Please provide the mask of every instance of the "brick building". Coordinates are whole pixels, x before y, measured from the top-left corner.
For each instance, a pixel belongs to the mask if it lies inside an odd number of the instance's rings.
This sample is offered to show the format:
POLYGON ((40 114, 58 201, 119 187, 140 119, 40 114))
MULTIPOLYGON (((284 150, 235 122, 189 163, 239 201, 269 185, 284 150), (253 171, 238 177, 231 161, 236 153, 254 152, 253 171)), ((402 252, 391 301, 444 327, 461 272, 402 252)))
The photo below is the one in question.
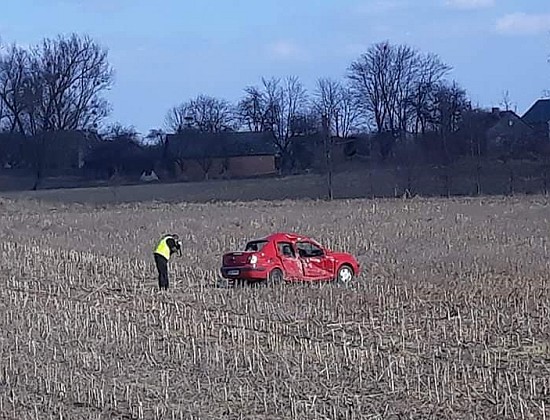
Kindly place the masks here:
POLYGON ((266 132, 235 132, 203 133, 189 129, 181 133, 167 135, 165 147, 165 158, 173 165, 177 178, 192 181, 221 178, 243 178, 274 175, 277 173, 277 154, 272 133, 266 132))

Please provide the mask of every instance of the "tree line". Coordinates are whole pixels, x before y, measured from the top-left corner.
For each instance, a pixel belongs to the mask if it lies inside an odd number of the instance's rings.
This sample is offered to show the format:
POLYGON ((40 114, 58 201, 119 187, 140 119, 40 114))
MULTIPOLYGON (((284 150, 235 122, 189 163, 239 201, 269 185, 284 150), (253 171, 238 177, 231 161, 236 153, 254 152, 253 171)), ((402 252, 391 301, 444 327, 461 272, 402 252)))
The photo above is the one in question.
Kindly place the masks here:
MULTIPOLYGON (((484 147, 482 129, 488 113, 472 103, 465 89, 448 77, 452 67, 435 54, 423 52, 407 45, 384 41, 369 46, 366 51, 350 63, 340 79, 320 77, 309 92, 297 76, 277 77, 262 77, 259 83, 244 87, 241 98, 236 103, 205 94, 185 100, 168 110, 162 129, 152 129, 145 137, 154 142, 161 142, 166 132, 179 133, 190 129, 205 132, 219 132, 231 130, 268 131, 272 133, 275 144, 283 158, 291 154, 292 140, 298 136, 322 133, 328 136, 344 138, 368 132, 372 134, 381 158, 386 159, 391 156, 396 145, 413 139, 419 146, 438 151, 446 161, 459 154, 481 154, 484 147)), ((105 123, 113 108, 104 95, 114 84, 114 71, 108 60, 108 49, 87 36, 73 34, 44 39, 40 43, 26 48, 15 44, 2 46, 0 53, 0 130, 34 139, 38 157, 45 146, 43 133, 61 130, 84 130, 101 133, 109 139, 138 138, 137 133, 130 127, 125 129, 119 124, 109 126, 105 123)), ((42 164, 38 158, 35 163, 38 178, 42 164)))
POLYGON ((46 38, 39 44, 26 48, 14 44, 3 47, 0 53, 0 126, 2 130, 30 136, 46 131, 69 130, 98 130, 109 114, 112 108, 103 95, 112 86, 114 72, 108 60, 108 51, 89 37, 74 34, 68 37, 46 38))
POLYGON ((331 136, 346 137, 362 132, 388 133, 381 150, 384 157, 390 154, 395 141, 407 134, 419 135, 431 132, 441 133, 454 131, 467 112, 473 109, 465 90, 447 77, 452 68, 434 54, 425 54, 407 45, 394 45, 388 42, 382 42, 373 45, 363 54, 349 65, 343 80, 323 77, 318 79, 312 92, 308 92, 297 76, 262 78, 260 84, 245 87, 242 98, 235 104, 207 95, 199 95, 172 108, 167 114, 166 125, 171 132, 178 132, 190 128, 210 132, 243 129, 273 132, 276 144, 283 155, 288 152, 292 137, 322 132, 324 122, 331 136))

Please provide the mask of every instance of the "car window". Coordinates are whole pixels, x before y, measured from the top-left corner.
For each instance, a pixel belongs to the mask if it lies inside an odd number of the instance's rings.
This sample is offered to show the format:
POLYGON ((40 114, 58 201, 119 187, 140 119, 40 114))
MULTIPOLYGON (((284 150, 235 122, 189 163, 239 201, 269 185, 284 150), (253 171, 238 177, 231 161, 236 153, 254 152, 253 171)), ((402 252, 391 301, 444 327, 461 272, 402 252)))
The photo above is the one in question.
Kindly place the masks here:
POLYGON ((311 257, 318 257, 323 255, 324 254, 321 248, 314 244, 310 242, 298 242, 297 247, 300 257, 308 258, 311 257))
POLYGON ((277 244, 279 252, 282 256, 288 257, 295 258, 295 253, 292 244, 285 242, 281 242, 277 244))
POLYGON ((269 241, 260 240, 258 241, 254 241, 248 242, 245 248, 245 251, 250 252, 257 252, 261 251, 268 242, 269 241))

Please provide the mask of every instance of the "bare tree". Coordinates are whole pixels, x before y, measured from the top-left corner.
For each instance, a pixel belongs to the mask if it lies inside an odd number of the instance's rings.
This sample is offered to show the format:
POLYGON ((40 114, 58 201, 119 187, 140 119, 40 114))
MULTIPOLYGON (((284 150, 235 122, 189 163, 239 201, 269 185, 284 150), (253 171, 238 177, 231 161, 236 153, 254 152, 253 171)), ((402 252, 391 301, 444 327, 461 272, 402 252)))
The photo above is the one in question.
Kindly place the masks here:
POLYGON ((166 116, 165 121, 165 125, 167 129, 175 133, 179 133, 187 128, 191 128, 193 124, 193 113, 191 109, 190 103, 187 102, 173 107, 169 110, 166 116))
POLYGON ((268 130, 267 117, 267 100, 265 94, 261 90, 261 89, 255 86, 252 86, 245 88, 245 96, 238 102, 237 111, 242 124, 250 131, 259 132, 268 130))
POLYGON ((484 159, 487 154, 487 143, 486 130, 493 117, 491 113, 476 107, 472 107, 463 113, 460 124, 461 135, 467 142, 465 146, 467 146, 469 155, 475 163, 474 182, 476 195, 482 195, 482 176, 484 159))
POLYGON ((391 106, 395 103, 395 90, 396 80, 392 79, 392 68, 394 65, 395 48, 388 43, 384 42, 373 46, 357 60, 353 62, 350 67, 348 76, 355 95, 364 113, 371 115, 375 123, 378 133, 393 129, 392 112, 391 106))
POLYGON ((206 95, 198 95, 197 97, 172 108, 168 113, 166 119, 166 126, 171 130, 178 133, 187 128, 194 128, 201 132, 213 133, 235 129, 236 125, 236 121, 234 109, 228 101, 216 98, 206 95))
POLYGON ((2 116, 8 120, 8 128, 10 132, 18 131, 25 134, 24 122, 25 118, 24 113, 29 111, 26 105, 26 95, 29 84, 31 80, 30 68, 31 58, 28 52, 14 44, 8 48, 7 52, 0 56, 0 100, 3 112, 2 116))
POLYGON ((392 130, 397 130, 400 135, 407 133, 415 115, 411 106, 411 99, 414 94, 416 85, 418 81, 419 65, 421 56, 417 51, 405 45, 400 45, 395 48, 393 63, 390 69, 390 80, 393 81, 393 86, 388 91, 387 99, 389 103, 388 109, 390 117, 390 126, 392 130))
POLYGON ((436 100, 436 96, 443 79, 451 69, 451 67, 442 62, 438 56, 434 54, 428 54, 418 59, 417 75, 417 79, 411 100, 411 104, 414 109, 414 123, 413 132, 416 134, 425 134, 432 118, 434 101, 436 100))
MULTIPOLYGON (((428 112, 428 100, 432 87, 439 82, 449 69, 434 54, 424 55, 406 45, 392 45, 386 41, 374 45, 356 61, 352 62, 348 74, 352 90, 358 103, 366 118, 371 118, 374 122, 378 133, 390 132, 395 134, 387 137, 392 139, 396 138, 396 134, 402 135, 407 132, 413 132, 421 129, 425 116, 428 112)), ((391 152, 391 147, 383 147, 391 152)))
POLYGON ((318 115, 322 115, 326 116, 329 131, 331 136, 346 137, 350 135, 360 115, 357 104, 350 88, 342 85, 339 81, 328 78, 320 78, 317 82, 317 86, 314 95, 313 106, 318 115))
POLYGON ((433 105, 433 110, 430 122, 434 131, 438 133, 441 139, 443 152, 447 162, 451 157, 448 143, 451 135, 458 130, 463 117, 470 107, 470 103, 466 94, 466 91, 453 81, 452 83, 442 83, 435 89, 433 105))
POLYGON ((320 115, 312 108, 308 107, 298 114, 293 117, 290 123, 290 131, 293 136, 306 136, 316 134, 321 130, 321 126, 320 115))
POLYGON ((471 105, 466 92, 456 81, 439 84, 434 90, 434 106, 432 115, 430 121, 434 126, 435 131, 448 133, 452 133, 457 131, 464 112, 468 110, 471 105))
POLYGON ((355 131, 361 129, 364 121, 362 117, 361 112, 351 88, 348 86, 342 86, 340 106, 337 112, 338 127, 336 131, 337 135, 345 138, 350 136, 355 131))
POLYGON ((295 76, 289 76, 283 80, 276 78, 267 79, 262 78, 263 87, 267 105, 267 123, 269 130, 273 132, 276 145, 284 158, 288 156, 292 137, 295 133, 292 131, 294 122, 303 114, 307 103, 306 91, 299 79, 295 76))
POLYGON ((328 196, 328 200, 332 201, 334 196, 333 193, 333 145, 333 138, 330 131, 330 123, 328 114, 322 113, 322 129, 324 144, 325 159, 326 163, 327 180, 328 196))
POLYGON ((12 44, 0 58, 0 101, 7 112, 8 130, 19 132, 25 136, 32 136, 32 152, 29 157, 36 174, 34 189, 37 188, 46 166, 47 132, 62 130, 97 129, 99 125, 109 113, 109 105, 101 94, 112 86, 113 72, 107 60, 107 51, 87 36, 82 37, 74 34, 67 37, 59 36, 54 39, 46 38, 39 44, 28 49, 24 49, 12 44))
POLYGON ((511 98, 510 94, 508 90, 505 90, 502 94, 502 98, 500 104, 501 107, 506 111, 512 110, 513 109, 517 109, 517 107, 515 103, 511 100, 511 98))
POLYGON ((6 120, 9 116, 6 105, 5 105, 4 101, 0 100, 0 132, 5 131, 6 129, 6 120))
POLYGON ((200 131, 205 132, 214 133, 229 130, 233 130, 235 127, 235 114, 233 108, 229 102, 223 99, 220 99, 205 95, 200 95, 191 101, 191 107, 195 123, 198 127, 200 131))
POLYGON ((101 133, 103 137, 107 140, 114 141, 124 141, 139 142, 139 134, 136 129, 132 126, 126 126, 118 122, 115 123, 111 124, 101 133))
POLYGON ((341 100, 341 91, 342 87, 339 81, 329 78, 321 78, 317 80, 317 85, 314 94, 313 105, 315 110, 322 116, 323 122, 323 133, 332 136, 339 136, 338 112, 341 100))
POLYGON ((68 37, 59 36, 55 39, 45 38, 40 45, 31 49, 31 70, 33 75, 34 93, 40 100, 37 109, 37 115, 33 115, 37 122, 37 128, 41 131, 70 130, 81 129, 97 129, 101 123, 108 115, 110 111, 109 104, 101 95, 112 86, 114 73, 108 62, 108 52, 89 37, 82 37, 75 34, 68 37))
POLYGON ((273 133, 275 145, 284 158, 289 157, 291 140, 294 135, 308 133, 316 129, 317 122, 307 107, 307 97, 306 90, 297 76, 289 76, 283 79, 274 77, 269 78, 262 78, 262 87, 252 86, 245 88, 245 94, 238 106, 238 113, 243 125, 252 131, 269 131, 273 133))

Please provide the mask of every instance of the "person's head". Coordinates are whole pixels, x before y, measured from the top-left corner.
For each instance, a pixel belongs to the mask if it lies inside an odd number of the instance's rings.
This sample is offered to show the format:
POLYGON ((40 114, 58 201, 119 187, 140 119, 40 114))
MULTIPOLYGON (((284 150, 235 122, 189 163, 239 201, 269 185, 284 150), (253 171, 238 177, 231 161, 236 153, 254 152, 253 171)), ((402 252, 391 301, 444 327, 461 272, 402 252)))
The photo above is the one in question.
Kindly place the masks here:
POLYGON ((171 234, 171 236, 174 240, 178 240, 179 239, 179 235, 177 234, 171 234))

